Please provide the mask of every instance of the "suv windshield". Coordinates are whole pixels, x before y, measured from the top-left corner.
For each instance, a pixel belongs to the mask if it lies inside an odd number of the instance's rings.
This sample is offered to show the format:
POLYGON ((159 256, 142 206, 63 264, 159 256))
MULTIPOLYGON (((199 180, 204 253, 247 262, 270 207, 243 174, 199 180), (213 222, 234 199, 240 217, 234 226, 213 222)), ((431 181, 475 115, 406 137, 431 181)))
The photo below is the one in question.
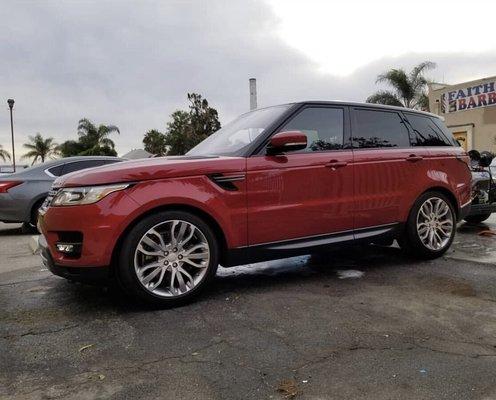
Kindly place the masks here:
POLYGON ((264 132, 266 128, 286 111, 291 106, 287 105, 282 105, 256 110, 242 115, 208 137, 188 152, 187 155, 233 155, 254 141, 258 136, 264 132))

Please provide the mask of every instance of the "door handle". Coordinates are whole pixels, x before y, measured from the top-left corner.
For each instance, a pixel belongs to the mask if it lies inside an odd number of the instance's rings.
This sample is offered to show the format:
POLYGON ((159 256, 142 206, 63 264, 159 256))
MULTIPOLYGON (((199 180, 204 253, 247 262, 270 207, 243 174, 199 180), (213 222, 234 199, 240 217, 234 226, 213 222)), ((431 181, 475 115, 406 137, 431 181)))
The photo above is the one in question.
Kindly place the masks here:
POLYGON ((414 154, 409 155, 406 159, 406 160, 410 162, 415 162, 423 160, 423 158, 422 156, 418 156, 414 154))
POLYGON ((345 161, 332 160, 324 166, 332 169, 333 170, 347 166, 348 163, 345 161))

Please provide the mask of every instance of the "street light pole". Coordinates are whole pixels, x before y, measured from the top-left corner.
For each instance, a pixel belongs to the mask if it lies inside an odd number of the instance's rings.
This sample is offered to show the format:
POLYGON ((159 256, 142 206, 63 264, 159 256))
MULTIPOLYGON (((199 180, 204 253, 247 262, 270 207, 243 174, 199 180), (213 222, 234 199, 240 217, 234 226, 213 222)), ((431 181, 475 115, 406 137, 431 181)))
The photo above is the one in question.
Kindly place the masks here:
POLYGON ((12 143, 12 153, 13 169, 14 174, 16 170, 15 157, 15 153, 14 138, 13 119, 13 107, 15 102, 14 99, 8 99, 7 102, 9 106, 10 110, 11 131, 12 143))

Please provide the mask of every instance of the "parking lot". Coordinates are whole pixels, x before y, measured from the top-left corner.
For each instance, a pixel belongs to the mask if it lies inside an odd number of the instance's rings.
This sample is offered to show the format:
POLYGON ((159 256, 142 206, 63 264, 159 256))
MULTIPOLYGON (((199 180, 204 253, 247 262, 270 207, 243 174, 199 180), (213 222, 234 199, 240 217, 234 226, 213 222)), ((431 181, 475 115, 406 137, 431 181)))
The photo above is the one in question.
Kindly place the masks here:
POLYGON ((213 287, 195 303, 172 310, 152 310, 136 305, 114 289, 73 284, 52 275, 40 266, 40 260, 29 250, 30 235, 22 235, 18 225, 0 225, 0 398, 19 399, 57 398, 246 399, 489 399, 496 398, 495 370, 496 366, 496 237, 478 233, 496 227, 496 219, 478 226, 461 225, 452 251, 444 258, 433 261, 419 262, 405 258, 397 248, 363 247, 329 255, 329 259, 302 257, 220 271, 213 287))

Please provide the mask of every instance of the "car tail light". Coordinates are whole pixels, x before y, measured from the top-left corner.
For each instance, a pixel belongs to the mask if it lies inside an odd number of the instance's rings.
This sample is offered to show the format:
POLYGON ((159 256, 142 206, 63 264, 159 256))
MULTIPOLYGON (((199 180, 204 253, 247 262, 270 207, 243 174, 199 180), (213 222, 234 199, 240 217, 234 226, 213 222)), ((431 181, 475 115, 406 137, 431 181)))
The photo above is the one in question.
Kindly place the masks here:
POLYGON ((7 193, 9 189, 10 189, 23 183, 22 181, 0 181, 0 193, 7 193))

